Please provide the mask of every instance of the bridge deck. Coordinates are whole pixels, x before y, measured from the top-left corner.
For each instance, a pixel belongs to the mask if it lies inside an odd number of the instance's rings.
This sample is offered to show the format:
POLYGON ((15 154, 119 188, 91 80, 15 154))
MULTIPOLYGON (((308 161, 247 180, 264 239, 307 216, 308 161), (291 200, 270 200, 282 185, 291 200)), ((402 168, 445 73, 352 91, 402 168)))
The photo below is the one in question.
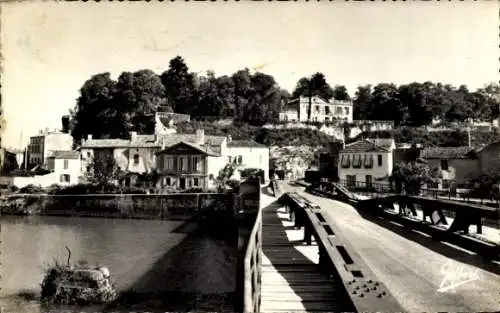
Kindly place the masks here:
POLYGON ((285 312, 302 311, 353 311, 349 303, 346 303, 348 297, 341 283, 335 278, 331 278, 319 272, 316 265, 319 261, 318 248, 314 240, 311 246, 306 245, 301 241, 304 237, 303 230, 294 229, 293 224, 289 219, 289 214, 286 213, 284 208, 276 204, 265 208, 262 216, 263 222, 262 235, 263 245, 262 268, 262 293, 261 312, 274 312, 281 311, 285 312))
POLYGON ((349 241, 373 272, 386 286, 403 307, 405 312, 500 312, 499 292, 500 288, 500 268, 498 262, 489 262, 466 250, 452 245, 444 241, 435 240, 427 235, 404 227, 405 226, 380 218, 373 218, 362 215, 350 205, 324 197, 309 194, 299 187, 281 184, 283 192, 296 192, 325 209, 327 221, 334 222, 338 229, 349 241), (460 278, 470 274, 476 275, 474 280, 467 280, 460 278))

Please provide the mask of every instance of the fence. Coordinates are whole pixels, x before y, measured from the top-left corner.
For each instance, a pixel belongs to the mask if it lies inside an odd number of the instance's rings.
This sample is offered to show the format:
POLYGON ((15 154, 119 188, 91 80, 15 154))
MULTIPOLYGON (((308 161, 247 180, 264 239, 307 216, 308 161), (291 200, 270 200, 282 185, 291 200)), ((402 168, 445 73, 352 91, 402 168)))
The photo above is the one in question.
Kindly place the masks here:
MULTIPOLYGON (((497 197, 477 197, 471 196, 471 191, 454 191, 450 189, 426 188, 420 188, 418 196, 429 197, 436 199, 445 199, 475 204, 479 204, 494 207, 500 207, 500 199, 497 197)), ((358 181, 339 180, 339 184, 349 190, 358 194, 371 196, 372 197, 384 196, 388 194, 397 194, 396 190, 388 183, 373 183, 358 181)), ((403 187, 402 194, 407 194, 403 187)))
POLYGON ((171 218, 183 216, 188 217, 199 211, 229 211, 234 212, 234 195, 230 193, 178 193, 174 194, 102 194, 68 195, 30 194, 22 194, 12 195, 3 200, 2 213, 7 214, 17 214, 28 215, 32 214, 51 215, 90 216, 128 217, 145 218, 171 218))
POLYGON ((262 210, 259 210, 255 224, 250 234, 248 245, 246 249, 244 261, 244 297, 243 302, 244 312, 253 312, 257 313, 260 312, 261 296, 262 257, 262 210))

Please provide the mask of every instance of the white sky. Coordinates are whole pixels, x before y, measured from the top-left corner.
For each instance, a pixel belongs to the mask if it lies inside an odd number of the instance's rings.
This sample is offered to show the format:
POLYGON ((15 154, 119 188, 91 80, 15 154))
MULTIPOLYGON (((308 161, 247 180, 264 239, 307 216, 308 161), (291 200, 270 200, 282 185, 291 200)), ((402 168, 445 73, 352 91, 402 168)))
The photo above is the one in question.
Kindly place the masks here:
POLYGON ((457 85, 465 84, 474 89, 492 81, 498 81, 499 60, 498 0, 474 2, 340 2, 285 3, 281 2, 151 3, 108 3, 22 2, 2 3, 1 25, 3 66, 2 81, 2 102, 7 124, 2 136, 2 144, 19 147, 21 131, 25 139, 45 127, 60 128, 60 117, 73 107, 81 86, 92 74, 110 71, 115 78, 122 72, 150 68, 159 74, 168 68, 168 61, 177 55, 183 56, 192 72, 214 70, 217 75, 230 74, 245 67, 258 68, 265 73, 273 75, 280 86, 292 91, 299 78, 321 71, 325 74, 329 83, 347 85, 351 96, 359 84, 390 82, 398 84, 429 80, 457 85))

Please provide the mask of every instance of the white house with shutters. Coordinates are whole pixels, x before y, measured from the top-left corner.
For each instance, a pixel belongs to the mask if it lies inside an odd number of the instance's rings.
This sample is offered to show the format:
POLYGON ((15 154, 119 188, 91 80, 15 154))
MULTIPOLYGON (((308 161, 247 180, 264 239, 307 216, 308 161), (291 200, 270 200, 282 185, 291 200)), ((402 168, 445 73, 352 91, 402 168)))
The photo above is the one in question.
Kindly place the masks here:
POLYGON ((318 96, 313 96, 311 97, 300 97, 290 101, 284 105, 279 115, 279 120, 283 122, 314 122, 327 123, 337 121, 344 121, 349 123, 353 121, 353 101, 344 101, 332 99, 330 100, 326 100, 318 96), (310 120, 308 120, 308 115, 309 105, 311 108, 310 120))
POLYGON ((396 147, 393 139, 365 139, 346 145, 344 149, 340 152, 338 166, 338 171, 339 179, 352 186, 356 185, 370 186, 378 179, 383 179, 387 178, 391 175, 393 167, 393 151, 396 147))

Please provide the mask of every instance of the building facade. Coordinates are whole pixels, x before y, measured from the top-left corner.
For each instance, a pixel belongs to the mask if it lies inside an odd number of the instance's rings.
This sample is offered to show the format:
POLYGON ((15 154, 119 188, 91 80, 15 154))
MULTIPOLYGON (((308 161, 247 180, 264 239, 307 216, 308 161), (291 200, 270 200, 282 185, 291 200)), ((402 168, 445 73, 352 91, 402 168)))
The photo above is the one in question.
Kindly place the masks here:
POLYGON ((208 189, 212 184, 213 177, 209 177, 209 158, 220 158, 220 155, 201 146, 193 143, 185 142, 182 141, 176 144, 158 152, 157 163, 158 172, 161 178, 160 183, 161 187, 178 189, 183 190, 194 188, 208 189))
POLYGON ((346 182, 348 185, 353 186, 360 183, 365 186, 370 187, 377 180, 383 180, 387 178, 391 175, 393 167, 393 151, 395 148, 395 143, 393 139, 365 139, 346 145, 339 155, 338 172, 339 179, 346 182))
POLYGON ((28 163, 31 168, 38 165, 42 166, 47 164, 47 158, 51 156, 52 151, 71 151, 73 144, 73 139, 70 134, 55 131, 51 132, 47 131, 48 132, 41 132, 39 135, 30 137, 30 141, 28 147, 28 163))
POLYGON ((328 101, 318 96, 314 96, 312 97, 300 97, 290 101, 284 105, 279 115, 279 120, 283 122, 311 122, 328 123, 338 121, 343 121, 351 123, 353 120, 353 105, 352 101, 343 101, 332 99, 328 101), (311 112, 310 119, 308 119, 308 111, 310 106, 311 108, 311 112))
POLYGON ((53 151, 50 157, 48 157, 47 169, 53 172, 54 176, 54 183, 61 185, 71 185, 80 183, 81 173, 81 168, 80 153, 77 151, 53 151))
POLYGON ((451 183, 455 183, 459 188, 462 185, 466 185, 469 181, 479 176, 480 174, 480 165, 475 150, 470 147, 466 146, 464 147, 435 147, 422 149, 420 156, 423 159, 427 161, 430 168, 437 168, 439 171, 439 179, 438 188, 449 188, 451 183))

